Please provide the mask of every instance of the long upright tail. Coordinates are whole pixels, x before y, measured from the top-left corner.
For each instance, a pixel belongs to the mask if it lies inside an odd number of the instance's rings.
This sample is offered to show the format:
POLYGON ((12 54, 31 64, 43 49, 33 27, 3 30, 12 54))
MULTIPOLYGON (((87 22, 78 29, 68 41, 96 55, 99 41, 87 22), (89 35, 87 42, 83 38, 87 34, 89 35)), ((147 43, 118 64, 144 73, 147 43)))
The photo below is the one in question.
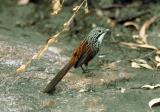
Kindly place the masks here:
POLYGON ((73 64, 69 62, 69 63, 64 66, 58 73, 51 81, 46 87, 43 91, 45 93, 50 93, 54 91, 55 89, 55 87, 61 80, 70 69, 73 65, 73 64))

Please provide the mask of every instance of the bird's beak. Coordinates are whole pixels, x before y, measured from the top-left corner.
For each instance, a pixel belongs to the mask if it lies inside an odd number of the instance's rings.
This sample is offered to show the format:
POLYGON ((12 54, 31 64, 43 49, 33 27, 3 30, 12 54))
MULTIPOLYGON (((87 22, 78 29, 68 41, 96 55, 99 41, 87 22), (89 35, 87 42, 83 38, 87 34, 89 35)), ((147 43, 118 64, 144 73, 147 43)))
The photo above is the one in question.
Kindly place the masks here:
POLYGON ((105 33, 111 35, 111 30, 109 29, 105 29, 105 33))

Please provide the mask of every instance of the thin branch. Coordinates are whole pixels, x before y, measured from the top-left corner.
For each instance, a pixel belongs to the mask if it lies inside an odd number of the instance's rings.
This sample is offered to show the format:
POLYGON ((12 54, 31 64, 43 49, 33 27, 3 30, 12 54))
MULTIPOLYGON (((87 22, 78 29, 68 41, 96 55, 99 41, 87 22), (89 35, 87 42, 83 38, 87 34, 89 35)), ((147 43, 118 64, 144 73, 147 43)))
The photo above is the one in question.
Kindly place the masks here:
POLYGON ((60 34, 64 32, 69 30, 70 25, 74 18, 77 14, 78 12, 81 8, 86 1, 87 3, 87 0, 83 0, 82 2, 75 11, 74 13, 67 22, 65 22, 61 30, 56 34, 50 37, 49 38, 45 45, 34 55, 33 56, 31 59, 24 64, 22 65, 18 68, 17 69, 16 71, 17 73, 24 72, 28 66, 29 66, 32 61, 32 60, 41 58, 45 52, 46 51, 47 51, 49 46, 54 43, 56 42, 59 37, 60 34))

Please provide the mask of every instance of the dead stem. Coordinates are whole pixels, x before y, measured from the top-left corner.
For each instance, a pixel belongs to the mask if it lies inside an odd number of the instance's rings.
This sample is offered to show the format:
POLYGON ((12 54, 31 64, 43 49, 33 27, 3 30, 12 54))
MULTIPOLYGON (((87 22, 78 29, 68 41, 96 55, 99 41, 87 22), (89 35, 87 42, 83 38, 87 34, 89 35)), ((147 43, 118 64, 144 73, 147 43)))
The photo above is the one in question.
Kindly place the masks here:
POLYGON ((56 34, 48 38, 48 40, 44 46, 34 55, 33 56, 31 59, 24 64, 22 65, 18 68, 17 69, 16 71, 17 73, 24 72, 28 66, 29 66, 32 61, 32 60, 41 58, 45 52, 46 51, 47 51, 49 46, 54 43, 56 42, 59 37, 60 34, 64 32, 69 30, 70 25, 74 18, 77 14, 79 10, 80 10, 84 3, 87 3, 87 0, 83 0, 82 2, 75 11, 74 13, 67 22, 65 22, 61 30, 56 34))

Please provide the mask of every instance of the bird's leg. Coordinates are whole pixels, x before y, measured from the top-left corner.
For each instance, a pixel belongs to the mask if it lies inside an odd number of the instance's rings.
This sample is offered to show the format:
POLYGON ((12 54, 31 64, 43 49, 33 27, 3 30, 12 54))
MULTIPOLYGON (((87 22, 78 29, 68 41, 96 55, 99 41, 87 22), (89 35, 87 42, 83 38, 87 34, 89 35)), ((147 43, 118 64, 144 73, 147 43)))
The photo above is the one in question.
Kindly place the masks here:
POLYGON ((82 65, 81 68, 84 74, 85 72, 86 74, 86 71, 83 67, 82 65))
POLYGON ((93 78, 93 73, 89 71, 87 67, 88 67, 87 64, 83 64, 85 65, 85 70, 82 65, 81 68, 83 71, 83 73, 88 73, 84 76, 89 77, 91 77, 92 81, 91 79, 91 83, 88 89, 88 91, 93 92, 94 91, 93 78))
POLYGON ((86 68, 85 70, 83 66, 80 66, 83 72, 81 72, 85 74, 85 77, 88 77, 88 72, 89 72, 86 68))
POLYGON ((89 71, 87 67, 87 65, 85 65, 85 69, 82 64, 81 68, 83 72, 84 73, 88 73, 89 71))

